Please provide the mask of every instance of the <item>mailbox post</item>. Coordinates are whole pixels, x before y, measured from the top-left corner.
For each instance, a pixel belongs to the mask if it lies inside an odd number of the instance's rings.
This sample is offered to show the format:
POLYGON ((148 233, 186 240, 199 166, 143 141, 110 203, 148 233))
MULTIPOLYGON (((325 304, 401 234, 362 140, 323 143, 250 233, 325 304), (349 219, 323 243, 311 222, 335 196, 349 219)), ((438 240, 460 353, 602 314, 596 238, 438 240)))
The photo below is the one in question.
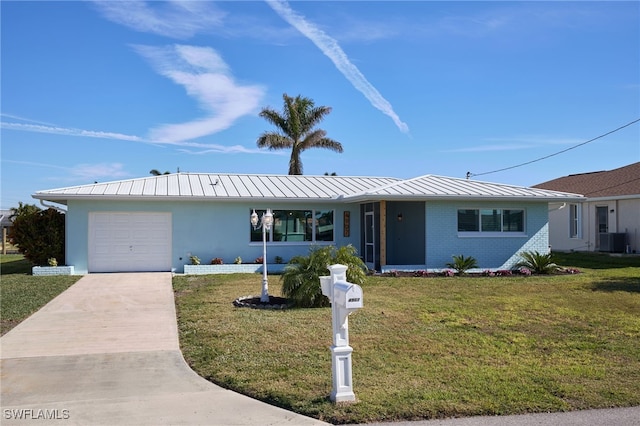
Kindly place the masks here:
POLYGON ((331 303, 332 315, 333 344, 330 349, 332 356, 332 370, 333 386, 330 399, 335 402, 346 402, 355 401, 352 384, 352 360, 351 356, 353 349, 349 346, 348 317, 352 312, 363 307, 363 299, 361 286, 346 282, 346 271, 348 266, 337 264, 329 267, 331 275, 327 277, 320 277, 323 294, 328 297, 331 303))

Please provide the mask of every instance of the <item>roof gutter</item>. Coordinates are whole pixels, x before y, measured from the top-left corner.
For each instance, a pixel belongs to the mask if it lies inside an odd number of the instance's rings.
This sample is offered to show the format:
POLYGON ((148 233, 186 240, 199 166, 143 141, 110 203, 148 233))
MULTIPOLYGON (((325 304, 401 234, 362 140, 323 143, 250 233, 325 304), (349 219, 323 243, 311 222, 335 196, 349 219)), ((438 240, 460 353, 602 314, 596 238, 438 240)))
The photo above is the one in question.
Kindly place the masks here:
POLYGON ((640 194, 636 194, 638 195, 626 195, 612 196, 590 197, 586 196, 584 200, 582 201, 593 202, 606 201, 623 200, 636 199, 640 198, 640 194))
MULTIPOLYGON (((36 194, 32 197, 41 201, 39 202, 44 205, 45 200, 51 202, 62 204, 66 204, 69 200, 79 200, 129 202, 149 201, 152 202, 182 202, 186 201, 193 202, 232 202, 257 203, 281 203, 285 204, 302 203, 310 203, 315 204, 335 202, 338 198, 334 196, 323 198, 291 198, 285 199, 274 197, 241 197, 237 196, 227 197, 203 196, 116 196, 112 195, 106 196, 98 196, 89 194, 77 195, 66 195, 62 196, 56 195, 47 195, 46 197, 40 194, 36 194)), ((54 205, 50 207, 56 208, 54 205)))
POLYGON ((40 199, 40 204, 45 207, 47 208, 51 208, 63 214, 67 212, 64 208, 50 204, 46 204, 44 199, 40 199))
POLYGON ((526 202, 546 202, 550 203, 557 202, 571 202, 586 201, 585 197, 580 196, 572 197, 565 197, 559 198, 540 196, 527 196, 509 195, 505 196, 485 195, 433 195, 429 196, 419 195, 393 195, 387 194, 383 195, 373 194, 361 194, 363 195, 350 196, 344 197, 342 200, 349 203, 358 202, 395 201, 422 201, 426 202, 431 201, 469 201, 478 202, 482 201, 495 202, 509 201, 526 202))

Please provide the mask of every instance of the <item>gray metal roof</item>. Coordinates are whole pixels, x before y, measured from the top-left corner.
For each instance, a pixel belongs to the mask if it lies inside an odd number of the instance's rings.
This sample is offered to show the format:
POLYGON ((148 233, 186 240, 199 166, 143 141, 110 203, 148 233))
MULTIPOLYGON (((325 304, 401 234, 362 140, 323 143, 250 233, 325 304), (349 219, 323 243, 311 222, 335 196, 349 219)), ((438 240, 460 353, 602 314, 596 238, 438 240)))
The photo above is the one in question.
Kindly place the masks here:
POLYGON ((69 187, 35 192, 33 198, 65 204, 70 199, 125 200, 225 200, 261 199, 265 200, 318 202, 334 200, 353 202, 384 200, 419 200, 456 198, 461 199, 511 199, 549 201, 567 201, 582 198, 579 195, 547 190, 429 175, 406 180, 384 177, 362 177, 291 175, 226 174, 204 173, 178 173, 134 179, 69 187))
POLYGON ((226 174, 204 173, 178 173, 134 179, 69 187, 35 192, 34 198, 66 204, 68 199, 102 199, 106 200, 143 199, 239 200, 244 199, 259 199, 285 201, 326 201, 368 190, 397 181, 397 178, 367 177, 319 176, 226 174))
POLYGON ((426 175, 410 179, 392 182, 384 186, 343 197, 349 201, 384 200, 415 200, 452 199, 450 198, 479 200, 486 199, 494 199, 553 201, 569 201, 582 199, 582 195, 556 191, 544 190, 534 188, 448 177, 432 175, 426 175))

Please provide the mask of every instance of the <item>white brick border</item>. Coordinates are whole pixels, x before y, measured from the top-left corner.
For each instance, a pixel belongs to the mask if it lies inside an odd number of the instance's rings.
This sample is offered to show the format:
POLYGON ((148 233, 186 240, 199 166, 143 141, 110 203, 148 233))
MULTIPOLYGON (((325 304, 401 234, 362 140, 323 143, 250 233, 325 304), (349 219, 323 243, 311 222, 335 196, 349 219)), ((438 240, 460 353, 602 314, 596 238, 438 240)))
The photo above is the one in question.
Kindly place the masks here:
POLYGON ((66 275, 75 275, 74 266, 58 266, 54 267, 46 266, 47 267, 39 266, 34 266, 32 269, 32 276, 43 276, 66 275))

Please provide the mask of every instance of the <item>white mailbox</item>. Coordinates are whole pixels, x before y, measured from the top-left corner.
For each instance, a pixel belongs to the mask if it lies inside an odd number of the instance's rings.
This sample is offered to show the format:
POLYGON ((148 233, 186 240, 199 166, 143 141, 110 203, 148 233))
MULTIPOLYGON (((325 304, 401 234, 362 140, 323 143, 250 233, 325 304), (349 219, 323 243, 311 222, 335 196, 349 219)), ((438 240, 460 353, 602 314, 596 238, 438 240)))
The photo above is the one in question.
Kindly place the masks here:
POLYGON ((337 264, 329 266, 330 276, 320 278, 322 292, 331 302, 332 315, 333 345, 331 346, 333 387, 330 397, 333 402, 346 402, 355 401, 352 383, 352 365, 351 355, 353 350, 349 345, 348 316, 356 310, 363 308, 363 292, 360 286, 346 281, 346 273, 348 266, 337 264))
POLYGON ((321 288, 322 294, 328 298, 330 298, 329 299, 331 303, 332 295, 332 288, 333 284, 331 276, 322 276, 318 278, 320 278, 321 288))
POLYGON ((345 282, 340 283, 336 283, 334 287, 334 300, 337 305, 350 311, 362 308, 363 306, 363 296, 362 289, 359 285, 345 282))

